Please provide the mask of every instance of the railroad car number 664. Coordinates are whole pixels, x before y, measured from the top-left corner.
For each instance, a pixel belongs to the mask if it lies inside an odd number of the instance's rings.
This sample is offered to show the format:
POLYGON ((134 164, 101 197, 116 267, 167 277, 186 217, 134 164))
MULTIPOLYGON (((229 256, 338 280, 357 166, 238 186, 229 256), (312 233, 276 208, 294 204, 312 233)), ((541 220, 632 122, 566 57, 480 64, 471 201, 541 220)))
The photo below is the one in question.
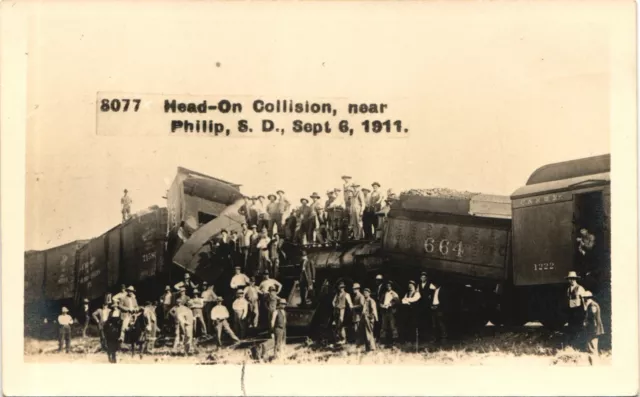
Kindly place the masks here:
POLYGON ((432 253, 437 250, 441 255, 446 256, 452 252, 458 257, 462 257, 463 253, 463 248, 462 241, 458 242, 452 242, 446 239, 440 240, 439 241, 432 238, 427 238, 424 244, 424 248, 427 253, 432 253))

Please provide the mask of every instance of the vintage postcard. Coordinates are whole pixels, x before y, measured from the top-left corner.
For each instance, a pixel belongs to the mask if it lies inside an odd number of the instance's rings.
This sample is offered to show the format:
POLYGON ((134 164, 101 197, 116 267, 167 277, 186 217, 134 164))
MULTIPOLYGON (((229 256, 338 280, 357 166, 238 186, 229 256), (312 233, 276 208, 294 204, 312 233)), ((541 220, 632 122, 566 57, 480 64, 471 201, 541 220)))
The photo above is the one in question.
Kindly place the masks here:
POLYGON ((636 6, 633 1, 585 1, 179 2, 2 2, 2 248, 3 392, 9 395, 629 395, 638 391, 636 6))

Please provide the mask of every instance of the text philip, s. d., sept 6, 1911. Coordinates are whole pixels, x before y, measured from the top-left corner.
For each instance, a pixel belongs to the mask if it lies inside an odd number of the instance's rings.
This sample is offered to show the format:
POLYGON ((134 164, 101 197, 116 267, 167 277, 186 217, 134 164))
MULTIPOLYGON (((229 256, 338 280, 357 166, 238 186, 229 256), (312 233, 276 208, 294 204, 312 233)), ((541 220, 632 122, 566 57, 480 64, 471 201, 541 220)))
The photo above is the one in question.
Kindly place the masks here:
POLYGON ((343 98, 323 100, 274 99, 263 97, 239 97, 232 99, 219 96, 172 96, 157 94, 138 95, 117 93, 98 93, 97 108, 98 116, 97 131, 99 135, 130 135, 221 136, 255 136, 292 134, 314 136, 336 135, 341 136, 353 136, 358 134, 394 136, 408 136, 410 129, 408 120, 399 116, 402 106, 380 101, 374 102, 348 100, 343 98))

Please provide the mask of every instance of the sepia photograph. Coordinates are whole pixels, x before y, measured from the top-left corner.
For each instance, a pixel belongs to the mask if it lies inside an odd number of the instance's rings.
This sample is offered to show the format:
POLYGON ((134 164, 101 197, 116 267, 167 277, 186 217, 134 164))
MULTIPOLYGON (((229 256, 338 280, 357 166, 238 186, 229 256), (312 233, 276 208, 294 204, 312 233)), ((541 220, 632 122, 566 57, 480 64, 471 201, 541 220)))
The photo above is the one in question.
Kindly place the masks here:
MULTIPOLYGON (((629 359, 622 385, 637 384, 637 350, 636 7, 632 1, 582 2, 251 2, 128 3, 18 2, 15 8, 3 3, 3 54, 21 75, 3 89, 22 89, 20 111, 21 134, 15 147, 16 169, 3 163, 3 217, 15 216, 18 230, 3 222, 2 245, 16 251, 11 263, 3 257, 3 302, 15 317, 2 339, 27 376, 29 366, 49 382, 57 369, 122 373, 133 379, 178 371, 238 369, 240 394, 279 393, 267 383, 246 383, 244 371, 284 371, 278 379, 303 385, 306 378, 294 371, 331 371, 346 367, 393 385, 393 373, 405 373, 393 391, 342 388, 330 374, 311 381, 346 394, 417 393, 401 386, 410 372, 481 370, 571 371, 589 384, 591 370, 614 372, 629 359), (5 174, 24 178, 12 193, 21 206, 9 209, 5 174)), ((53 393, 15 377, 16 394, 53 393)), ((113 385, 90 393, 138 392, 113 385)), ((461 389, 431 389, 426 394, 470 393, 461 389)), ((206 393, 224 393, 204 382, 194 386, 206 393)), ((549 382, 545 393, 567 393, 549 382)))

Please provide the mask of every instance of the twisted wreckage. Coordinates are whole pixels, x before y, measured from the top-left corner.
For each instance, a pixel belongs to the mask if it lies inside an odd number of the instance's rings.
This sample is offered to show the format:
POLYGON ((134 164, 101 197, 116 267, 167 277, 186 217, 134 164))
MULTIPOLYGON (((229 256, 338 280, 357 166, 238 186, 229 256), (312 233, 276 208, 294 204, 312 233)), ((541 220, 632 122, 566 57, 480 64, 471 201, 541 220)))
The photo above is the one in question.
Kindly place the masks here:
MULTIPOLYGON (((302 246, 288 241, 283 245, 287 258, 280 266, 280 280, 288 297, 289 326, 320 330, 330 322, 332 286, 338 281, 368 283, 378 272, 402 286, 425 270, 455 291, 451 312, 460 327, 487 324, 523 324, 529 321, 539 321, 550 328, 565 324, 564 297, 566 291, 565 274, 576 270, 583 278, 583 284, 597 296, 606 318, 610 318, 610 156, 605 155, 547 165, 536 170, 525 184, 509 197, 465 193, 457 194, 447 189, 405 192, 393 203, 377 239, 370 241, 350 241, 302 246), (300 257, 303 248, 315 262, 319 289, 311 307, 298 307, 300 297, 298 285, 300 257), (597 243, 587 256, 579 252, 576 239, 583 227, 593 234, 597 243)), ((77 303, 83 298, 98 300, 118 284, 135 284, 140 298, 158 298, 164 287, 181 278, 184 270, 224 291, 220 276, 225 271, 208 241, 223 229, 239 231, 244 218, 239 211, 243 203, 241 186, 180 167, 167 194, 167 208, 153 208, 135 215, 127 221, 88 241, 78 241, 43 251, 25 252, 25 320, 54 314, 61 305, 77 303), (176 235, 181 224, 189 233, 185 242, 176 235)))

